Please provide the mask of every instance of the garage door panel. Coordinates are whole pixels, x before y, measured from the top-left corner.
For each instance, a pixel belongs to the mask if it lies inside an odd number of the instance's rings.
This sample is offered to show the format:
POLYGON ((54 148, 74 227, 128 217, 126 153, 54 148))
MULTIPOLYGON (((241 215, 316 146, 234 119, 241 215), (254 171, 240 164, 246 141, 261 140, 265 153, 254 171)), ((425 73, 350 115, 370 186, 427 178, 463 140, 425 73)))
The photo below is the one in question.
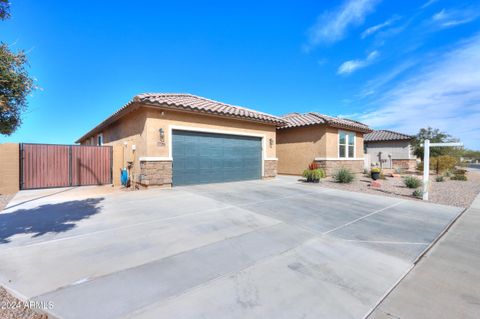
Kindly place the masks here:
POLYGON ((244 180, 261 178, 262 145, 260 138, 208 133, 180 131, 174 130, 172 143, 173 159, 173 185, 184 185, 244 180))

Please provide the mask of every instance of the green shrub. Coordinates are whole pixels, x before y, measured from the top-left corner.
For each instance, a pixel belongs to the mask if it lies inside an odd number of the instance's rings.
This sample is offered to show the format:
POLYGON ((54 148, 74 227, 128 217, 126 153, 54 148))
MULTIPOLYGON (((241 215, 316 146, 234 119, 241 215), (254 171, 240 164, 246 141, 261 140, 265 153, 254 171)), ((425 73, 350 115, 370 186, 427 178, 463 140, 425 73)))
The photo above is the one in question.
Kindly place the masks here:
POLYGON ((419 189, 416 189, 412 194, 414 197, 421 198, 423 197, 423 191, 419 189))
POLYGON ((449 170, 447 170, 444 174, 445 177, 451 177, 452 175, 451 171, 449 170))
POLYGON ((457 174, 459 175, 455 175, 450 178, 451 180, 466 181, 468 180, 466 175, 465 175, 457 174))
POLYGON ((444 182, 444 176, 437 176, 435 180, 437 181, 435 182, 444 182))
POLYGON ((345 168, 341 168, 333 174, 334 180, 339 183, 349 183, 353 181, 354 179, 355 178, 353 173, 348 169, 345 168))
POLYGON ((325 178, 326 176, 325 171, 322 169, 318 168, 316 169, 308 169, 304 171, 302 175, 307 179, 307 182, 311 182, 318 181, 322 178, 325 178))
POLYGON ((408 176, 404 178, 404 184, 409 188, 417 188, 422 185, 422 181, 418 178, 414 176, 408 176))

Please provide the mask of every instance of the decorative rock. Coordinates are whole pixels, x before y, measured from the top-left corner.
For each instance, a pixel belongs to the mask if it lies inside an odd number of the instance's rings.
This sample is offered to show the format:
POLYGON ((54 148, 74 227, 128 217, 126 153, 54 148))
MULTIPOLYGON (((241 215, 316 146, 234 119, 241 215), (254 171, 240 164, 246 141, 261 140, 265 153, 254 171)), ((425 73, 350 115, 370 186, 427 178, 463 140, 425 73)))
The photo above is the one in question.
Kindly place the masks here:
POLYGON ((372 187, 379 188, 381 187, 381 183, 377 180, 376 181, 372 181, 370 185, 372 187))

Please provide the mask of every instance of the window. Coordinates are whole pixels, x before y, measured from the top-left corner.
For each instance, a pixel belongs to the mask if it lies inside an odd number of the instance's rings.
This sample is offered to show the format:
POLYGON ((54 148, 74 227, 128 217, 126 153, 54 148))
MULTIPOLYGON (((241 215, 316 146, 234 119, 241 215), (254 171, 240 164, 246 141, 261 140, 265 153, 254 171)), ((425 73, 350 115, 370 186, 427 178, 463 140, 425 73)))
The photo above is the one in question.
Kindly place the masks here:
POLYGON ((349 132, 339 131, 339 158, 355 158, 355 133, 351 132, 349 132))
POLYGON ((99 134, 98 136, 97 134, 97 145, 99 146, 103 145, 103 134, 99 134))

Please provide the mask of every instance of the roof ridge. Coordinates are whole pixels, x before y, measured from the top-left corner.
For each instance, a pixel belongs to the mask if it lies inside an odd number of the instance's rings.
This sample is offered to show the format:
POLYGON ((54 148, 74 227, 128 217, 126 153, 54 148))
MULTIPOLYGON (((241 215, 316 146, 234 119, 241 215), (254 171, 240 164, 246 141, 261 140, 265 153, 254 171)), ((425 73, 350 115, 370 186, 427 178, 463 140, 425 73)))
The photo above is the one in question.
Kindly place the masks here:
POLYGON ((386 129, 382 129, 380 130, 376 130, 371 133, 375 132, 384 131, 382 132, 387 132, 395 134, 402 135, 408 137, 415 137, 412 135, 403 133, 396 131, 394 131, 386 129))
POLYGON ((273 115, 260 111, 255 110, 242 106, 231 104, 226 103, 211 99, 196 95, 190 94, 189 95, 191 96, 202 100, 216 103, 229 107, 234 107, 252 112, 259 113, 265 115, 269 115, 267 116, 274 117, 280 119, 278 116, 273 115))

